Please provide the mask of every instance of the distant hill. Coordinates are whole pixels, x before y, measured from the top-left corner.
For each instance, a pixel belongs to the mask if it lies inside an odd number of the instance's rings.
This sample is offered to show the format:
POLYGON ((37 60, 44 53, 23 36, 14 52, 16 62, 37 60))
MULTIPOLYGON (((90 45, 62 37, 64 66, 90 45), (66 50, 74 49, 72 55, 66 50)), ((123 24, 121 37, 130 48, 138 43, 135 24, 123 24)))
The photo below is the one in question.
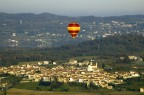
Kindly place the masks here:
POLYGON ((1 41, 0 42, 0 47, 50 47, 61 46, 70 43, 77 43, 85 41, 92 40, 96 39, 97 37, 101 38, 107 36, 107 35, 122 34, 126 34, 130 33, 135 34, 144 34, 143 28, 144 26, 144 15, 132 15, 113 17, 101 17, 89 16, 73 17, 61 16, 48 13, 37 14, 29 13, 12 14, 6 13, 2 13, 1 11, 0 16, 0 35, 3 35, 1 36, 0 37, 1 41), (72 22, 75 21, 79 23, 81 27, 81 30, 78 36, 75 40, 73 40, 67 31, 67 25, 71 22, 72 22))

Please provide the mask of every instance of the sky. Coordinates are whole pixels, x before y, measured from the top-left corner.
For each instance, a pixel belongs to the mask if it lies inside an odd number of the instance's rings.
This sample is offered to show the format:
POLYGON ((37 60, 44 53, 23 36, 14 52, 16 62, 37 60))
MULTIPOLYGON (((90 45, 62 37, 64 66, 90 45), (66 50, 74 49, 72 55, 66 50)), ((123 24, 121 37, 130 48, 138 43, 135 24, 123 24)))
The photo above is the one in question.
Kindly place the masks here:
POLYGON ((127 15, 131 15, 144 14, 144 0, 0 0, 0 12, 13 13, 34 13, 38 14, 43 13, 50 13, 59 15, 70 16, 92 16, 90 15, 97 16, 116 16, 127 15))

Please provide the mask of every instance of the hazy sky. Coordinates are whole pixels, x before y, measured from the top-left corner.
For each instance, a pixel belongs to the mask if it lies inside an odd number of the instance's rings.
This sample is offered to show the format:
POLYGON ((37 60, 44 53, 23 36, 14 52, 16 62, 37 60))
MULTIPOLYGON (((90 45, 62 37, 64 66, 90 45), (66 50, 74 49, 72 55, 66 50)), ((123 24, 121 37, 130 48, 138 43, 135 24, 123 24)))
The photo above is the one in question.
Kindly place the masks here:
POLYGON ((13 13, 28 13, 26 12, 33 13, 41 13, 46 12, 60 15, 75 16, 84 16, 88 15, 101 16, 112 16, 127 15, 144 14, 144 0, 0 0, 0 12, 13 13))

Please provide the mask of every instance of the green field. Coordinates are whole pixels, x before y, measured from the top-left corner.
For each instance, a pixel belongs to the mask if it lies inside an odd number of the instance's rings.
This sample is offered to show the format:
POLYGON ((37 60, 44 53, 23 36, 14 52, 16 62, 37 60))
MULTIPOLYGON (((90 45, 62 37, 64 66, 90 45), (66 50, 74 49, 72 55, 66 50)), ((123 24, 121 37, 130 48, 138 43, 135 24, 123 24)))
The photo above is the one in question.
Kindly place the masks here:
POLYGON ((10 94, 13 93, 19 93, 19 95, 144 95, 144 93, 142 93, 135 91, 137 92, 131 91, 126 91, 110 90, 102 88, 94 89, 85 89, 78 86, 77 87, 75 86, 71 86, 69 89, 69 91, 63 91, 59 90, 62 88, 53 89, 55 90, 51 91, 49 90, 48 86, 39 86, 39 83, 35 83, 31 82, 32 83, 21 83, 16 86, 14 86, 16 87, 8 90, 8 95, 17 95, 15 94, 10 94), (23 91, 27 93, 28 94, 23 94, 23 91), (40 89, 37 89, 38 88, 40 89))
MULTIPOLYGON (((10 88, 7 92, 7 95, 144 95, 144 93, 135 92, 123 91, 119 92, 121 91, 106 90, 104 89, 103 91, 102 89, 95 92, 96 93, 92 92, 60 92, 46 91, 41 91, 27 90, 13 88, 11 90, 10 88)), ((0 95, 4 95, 2 93, 4 92, 0 91, 0 95)))

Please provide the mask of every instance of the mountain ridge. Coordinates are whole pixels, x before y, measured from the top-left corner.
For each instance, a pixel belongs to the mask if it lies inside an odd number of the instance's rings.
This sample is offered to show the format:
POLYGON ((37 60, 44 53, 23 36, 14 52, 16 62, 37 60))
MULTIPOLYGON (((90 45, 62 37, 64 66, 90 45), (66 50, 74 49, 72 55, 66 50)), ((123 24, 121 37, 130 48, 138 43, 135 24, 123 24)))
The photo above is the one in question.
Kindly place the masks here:
POLYGON ((0 16, 0 35, 4 35, 0 37, 1 40, 0 45, 4 47, 50 47, 61 46, 70 43, 77 43, 89 40, 93 40, 98 37, 104 37, 108 35, 123 34, 133 33, 142 34, 143 36, 144 15, 121 16, 117 17, 104 17, 86 16, 74 17, 62 16, 49 13, 33 14, 35 13, 22 13, 16 14, 2 13, 1 11, 0 16), (81 25, 81 30, 75 40, 73 40, 67 31, 67 26, 70 22, 74 22, 73 21, 77 22, 81 25))

